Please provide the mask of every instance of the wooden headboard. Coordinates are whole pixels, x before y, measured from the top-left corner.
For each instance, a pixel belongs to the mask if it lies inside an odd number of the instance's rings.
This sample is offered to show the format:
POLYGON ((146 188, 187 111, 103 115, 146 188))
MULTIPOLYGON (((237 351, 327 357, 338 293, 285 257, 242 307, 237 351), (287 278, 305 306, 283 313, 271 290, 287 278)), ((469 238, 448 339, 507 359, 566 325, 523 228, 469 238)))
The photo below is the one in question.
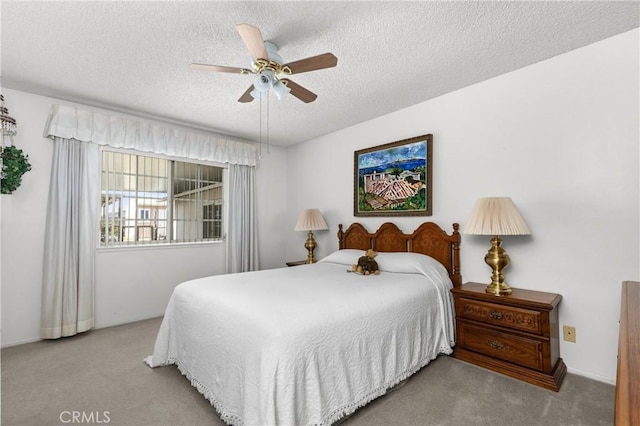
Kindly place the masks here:
POLYGON ((413 252, 425 254, 434 258, 444 265, 449 272, 454 287, 460 287, 462 283, 459 248, 461 239, 458 223, 453 223, 453 231, 451 235, 447 234, 440 226, 432 222, 426 222, 422 224, 411 234, 404 234, 395 224, 388 222, 381 225, 379 229, 373 233, 369 233, 360 223, 353 223, 345 231, 342 224, 338 225, 338 233, 339 249, 359 249, 365 251, 370 248, 380 252, 413 252))

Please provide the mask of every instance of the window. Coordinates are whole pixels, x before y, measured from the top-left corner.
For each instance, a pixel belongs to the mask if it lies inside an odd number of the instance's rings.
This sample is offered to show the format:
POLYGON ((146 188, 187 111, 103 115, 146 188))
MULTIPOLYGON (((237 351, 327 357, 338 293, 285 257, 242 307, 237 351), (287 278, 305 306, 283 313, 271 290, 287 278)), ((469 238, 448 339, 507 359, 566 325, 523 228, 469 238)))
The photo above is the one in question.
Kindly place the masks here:
POLYGON ((101 246, 105 247, 148 244, 198 242, 205 241, 221 241, 223 236, 222 225, 223 193, 222 181, 223 169, 219 167, 133 154, 103 150, 101 166, 101 215, 100 226, 101 246))

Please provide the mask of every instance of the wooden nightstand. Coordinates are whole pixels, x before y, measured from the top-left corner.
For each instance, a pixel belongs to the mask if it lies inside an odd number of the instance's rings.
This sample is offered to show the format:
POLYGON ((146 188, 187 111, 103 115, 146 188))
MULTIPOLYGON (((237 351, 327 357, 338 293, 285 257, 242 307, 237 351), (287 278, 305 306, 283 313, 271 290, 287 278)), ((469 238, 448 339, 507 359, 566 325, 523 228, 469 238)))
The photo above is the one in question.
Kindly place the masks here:
POLYGON ((512 288, 512 295, 496 296, 485 292, 486 284, 469 283, 451 290, 454 295, 456 315, 456 345, 452 356, 474 364, 557 392, 566 374, 566 366, 559 354, 558 305, 563 297, 557 294, 512 288))
POLYGON ((302 265, 306 264, 306 260, 300 260, 296 261, 292 261, 286 262, 286 265, 289 267, 302 265))

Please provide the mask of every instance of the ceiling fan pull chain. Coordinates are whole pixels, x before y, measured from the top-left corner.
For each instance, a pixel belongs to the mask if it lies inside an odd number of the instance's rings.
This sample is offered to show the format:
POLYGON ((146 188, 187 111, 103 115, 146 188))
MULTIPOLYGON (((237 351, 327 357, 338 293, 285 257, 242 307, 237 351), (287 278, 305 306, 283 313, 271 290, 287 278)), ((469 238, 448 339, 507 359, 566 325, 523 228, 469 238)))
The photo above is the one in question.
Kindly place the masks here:
POLYGON ((259 159, 262 159, 262 141, 263 137, 262 124, 262 105, 263 101, 262 100, 262 96, 260 96, 259 101, 259 159))

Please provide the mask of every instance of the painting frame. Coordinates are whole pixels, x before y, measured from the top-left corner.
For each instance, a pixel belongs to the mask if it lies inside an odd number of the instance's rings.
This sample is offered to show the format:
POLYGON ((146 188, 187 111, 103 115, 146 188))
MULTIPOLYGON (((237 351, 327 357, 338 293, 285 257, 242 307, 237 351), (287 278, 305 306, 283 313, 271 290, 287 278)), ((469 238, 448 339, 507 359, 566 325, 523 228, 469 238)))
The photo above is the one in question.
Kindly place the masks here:
POLYGON ((432 197, 433 137, 431 133, 423 135, 355 151, 354 156, 354 216, 359 217, 394 216, 432 216, 432 197))

